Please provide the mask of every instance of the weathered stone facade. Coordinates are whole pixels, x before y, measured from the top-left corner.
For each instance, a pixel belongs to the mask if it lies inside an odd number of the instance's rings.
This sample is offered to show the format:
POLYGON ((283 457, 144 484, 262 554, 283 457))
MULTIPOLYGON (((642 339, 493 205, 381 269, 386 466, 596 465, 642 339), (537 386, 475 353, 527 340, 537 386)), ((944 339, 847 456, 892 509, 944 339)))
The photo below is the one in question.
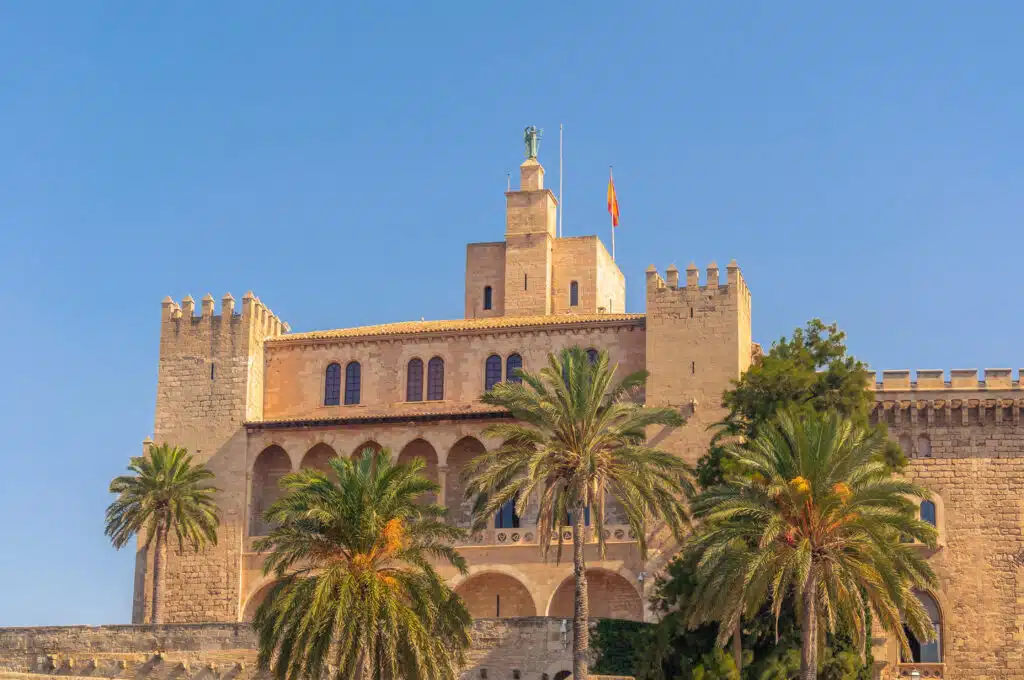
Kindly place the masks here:
MULTIPOLYGON (((223 524, 218 547, 198 555, 172 555, 167 580, 169 622, 220 622, 208 635, 241 636, 250 645, 248 630, 233 623, 249 620, 270 585, 252 541, 267 530, 259 515, 275 497, 279 476, 304 466, 322 467, 332 455, 351 456, 368 447, 388 449, 397 459, 423 458, 455 523, 469 525, 458 471, 478 452, 498 445, 481 435, 486 425, 505 415, 478 401, 489 379, 506 379, 515 365, 538 369, 551 351, 574 345, 608 350, 620 373, 648 369, 647 404, 676 407, 690 419, 685 427, 649 433, 653 443, 693 461, 707 448, 708 426, 722 418, 721 394, 752 362, 751 295, 736 263, 727 265, 724 282, 715 263, 702 275, 692 264, 683 275, 672 265, 662 277, 653 266, 646 273, 646 314, 625 314, 625 279, 597 237, 556 238, 554 196, 543 187, 543 168, 533 160, 522 164, 521 190, 508 192, 505 241, 469 245, 466 257, 465 319, 293 333, 251 293, 244 296, 240 314, 226 295, 219 316, 209 295, 196 316, 193 301, 164 301, 154 441, 186 445, 217 473, 223 524)), ((893 641, 874 640, 880 677, 943 677, 956 680, 1024 678, 1024 538, 1024 432, 1019 421, 1024 394, 1008 370, 987 370, 981 382, 973 371, 917 371, 889 371, 877 385, 877 415, 912 454, 908 475, 931 489, 941 545, 928 555, 943 580, 935 598, 942 638, 931 660, 901 665, 893 641)), ((571 565, 542 561, 533 520, 527 515, 515 526, 497 526, 473 534, 461 548, 471 565, 469 576, 448 575, 477 618, 474 668, 501 667, 500 679, 516 669, 532 680, 559 672, 549 652, 561 644, 561 620, 569 613, 571 565)), ((645 606, 653 578, 673 555, 672 543, 655 541, 647 561, 641 560, 627 525, 608 526, 609 551, 603 560, 589 547, 591 606, 595 617, 650 618, 645 606)), ((139 552, 133 621, 148 621, 151 559, 139 552)), ((1 631, 0 658, 7 657, 19 632, 1 631)), ((165 649, 193 649, 172 635, 165 649)), ((142 629, 122 629, 129 639, 150 634, 142 629)))

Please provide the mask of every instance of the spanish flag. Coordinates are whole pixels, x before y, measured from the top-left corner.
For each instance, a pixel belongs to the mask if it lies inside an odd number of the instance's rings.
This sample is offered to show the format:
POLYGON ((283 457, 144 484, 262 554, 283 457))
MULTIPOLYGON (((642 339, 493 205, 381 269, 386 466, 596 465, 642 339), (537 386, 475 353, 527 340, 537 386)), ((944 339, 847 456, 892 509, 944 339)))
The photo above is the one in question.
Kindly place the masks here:
POLYGON ((617 227, 619 222, 619 210, 612 173, 610 167, 609 174, 609 180, 607 192, 607 208, 612 220, 613 227, 617 227))

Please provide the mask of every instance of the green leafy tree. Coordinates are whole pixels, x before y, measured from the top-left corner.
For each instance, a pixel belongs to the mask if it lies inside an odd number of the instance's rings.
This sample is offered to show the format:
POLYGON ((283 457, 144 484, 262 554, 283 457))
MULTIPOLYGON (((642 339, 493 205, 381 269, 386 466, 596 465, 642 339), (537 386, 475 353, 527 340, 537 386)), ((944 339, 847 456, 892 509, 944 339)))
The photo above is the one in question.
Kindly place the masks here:
MULTIPOLYGON (((927 498, 927 490, 897 477, 880 457, 886 443, 881 432, 832 413, 782 412, 775 424, 764 425, 755 439, 728 446, 727 453, 739 472, 726 484, 705 489, 694 503, 695 514, 705 522, 692 544, 701 555, 695 576, 698 584, 691 622, 718 619, 720 613, 710 604, 724 597, 737 600, 747 612, 769 602, 777 618, 788 594, 795 598, 801 630, 801 680, 817 679, 820 630, 835 632, 842 623, 860 642, 867 637, 865 612, 870 605, 883 629, 896 636, 904 650, 910 650, 903 626, 903 619, 920 640, 935 636, 927 614, 912 590, 937 587, 936 575, 914 548, 898 540, 904 535, 934 547, 936 529, 916 516, 917 505, 909 498, 927 498)), ((724 626, 720 627, 719 643, 732 632, 724 626)))
MULTIPOLYGON (((802 415, 813 413, 836 412, 859 425, 868 426, 875 398, 869 386, 867 365, 848 354, 845 333, 834 324, 827 325, 818 319, 811 319, 805 327, 795 329, 791 337, 778 339, 764 356, 759 358, 723 396, 723 405, 728 411, 726 417, 717 425, 709 452, 699 460, 697 468, 698 482, 705 488, 722 483, 729 471, 724 446, 729 441, 740 437, 751 439, 756 438, 761 428, 783 409, 802 415)), ((894 469, 901 469, 907 462, 897 444, 887 442, 878 455, 894 469)), ((883 424, 874 426, 885 433, 883 424)))
POLYGON ((145 548, 154 548, 151 623, 161 624, 165 618, 164 578, 166 573, 168 540, 173 535, 179 550, 184 550, 186 545, 196 551, 217 542, 218 512, 214 496, 217 489, 207 483, 215 476, 203 463, 196 463, 185 448, 163 444, 149 447, 144 456, 131 458, 127 469, 132 474, 118 476, 110 482, 109 491, 118 496, 107 508, 105 516, 105 532, 116 549, 123 548, 134 536, 143 535, 145 548))
POLYGON ((445 508, 421 503, 421 496, 438 491, 438 486, 423 476, 424 463, 392 464, 387 453, 367 449, 358 460, 331 459, 331 476, 310 468, 286 475, 281 482, 285 494, 268 509, 264 517, 277 526, 256 544, 255 550, 268 553, 264 569, 279 580, 256 613, 253 625, 258 635, 259 665, 279 680, 330 677, 336 679, 426 678, 456 679, 470 641, 468 631, 471 620, 463 601, 445 585, 432 563, 446 563, 466 574, 466 562, 451 544, 464 533, 444 521, 445 508))
POLYGON ((520 380, 500 383, 482 396, 483 402, 508 409, 516 420, 488 426, 485 434, 506 443, 472 461, 466 495, 475 498, 475 525, 482 528, 506 502, 515 502, 518 515, 524 516, 531 497, 539 498, 538 530, 544 555, 548 556, 552 532, 558 536, 558 558, 561 554, 561 528, 572 525, 575 588, 573 643, 573 676, 578 680, 588 677, 588 597, 584 553, 586 512, 591 512, 600 552, 604 556, 604 502, 607 496, 619 501, 638 540, 641 555, 646 555, 646 536, 651 520, 662 520, 679 537, 688 521, 685 499, 692 490, 689 467, 675 455, 651 448, 646 443, 646 429, 653 426, 680 426, 684 421, 677 411, 666 408, 646 408, 635 401, 636 392, 645 384, 647 373, 640 370, 615 383, 616 367, 610 366, 607 352, 601 351, 593 362, 581 348, 573 347, 549 356, 548 365, 538 373, 519 371, 520 380))

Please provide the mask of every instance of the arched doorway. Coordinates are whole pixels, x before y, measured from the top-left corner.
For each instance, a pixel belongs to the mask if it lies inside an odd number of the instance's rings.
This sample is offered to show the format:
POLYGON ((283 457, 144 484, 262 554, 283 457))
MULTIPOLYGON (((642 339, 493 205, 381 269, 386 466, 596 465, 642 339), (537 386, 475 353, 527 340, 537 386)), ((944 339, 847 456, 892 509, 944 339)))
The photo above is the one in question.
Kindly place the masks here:
MULTIPOLYGON (((402 450, 398 458, 398 463, 403 464, 419 459, 423 460, 425 467, 422 474, 435 483, 438 483, 438 456, 433 446, 424 439, 418 438, 408 443, 402 450)), ((424 495, 421 499, 423 503, 437 503, 437 494, 431 493, 424 495)))
POLYGON ((484 453, 486 449, 480 441, 472 437, 463 437, 450 450, 447 459, 447 469, 445 487, 446 504, 449 510, 449 519, 459 527, 469 527, 472 521, 472 501, 465 499, 466 480, 465 476, 468 464, 476 457, 484 453))
POLYGON ((330 466, 329 461, 338 456, 333 448, 326 444, 321 442, 312 447, 305 455, 301 463, 300 468, 310 468, 318 470, 327 474, 333 475, 333 470, 330 466))
MULTIPOLYGON (((643 621, 643 606, 640 594, 622 575, 599 569, 587 569, 589 617, 594 618, 605 618, 643 621)), ((549 607, 548 616, 560 618, 572 618, 574 611, 575 582, 573 577, 569 575, 561 584, 552 597, 549 607)))
POLYGON ((283 494, 279 484, 282 477, 291 471, 291 462, 287 454, 280 446, 272 445, 262 451, 257 457, 253 467, 250 514, 250 535, 257 536, 262 536, 268 533, 271 527, 263 518, 264 511, 283 494))
POLYGON ((475 618, 508 618, 536 616, 536 608, 528 589, 517 579, 506 574, 494 572, 473 575, 454 590, 464 601, 471 615, 475 618))

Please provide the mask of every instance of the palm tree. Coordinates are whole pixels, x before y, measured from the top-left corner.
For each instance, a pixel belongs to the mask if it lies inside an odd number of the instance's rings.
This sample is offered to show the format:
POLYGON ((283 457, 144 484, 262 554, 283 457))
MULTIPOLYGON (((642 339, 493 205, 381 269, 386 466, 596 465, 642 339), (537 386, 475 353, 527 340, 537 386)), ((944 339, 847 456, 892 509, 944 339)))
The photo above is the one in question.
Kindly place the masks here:
POLYGON ((173 534, 181 551, 187 545, 197 552, 207 545, 217 543, 218 511, 214 496, 217 489, 207 484, 215 475, 203 463, 193 462, 193 456, 184 448, 163 444, 159 446, 151 445, 145 455, 131 458, 128 468, 131 474, 116 477, 110 484, 109 491, 119 495, 106 509, 105 532, 116 549, 120 549, 141 532, 145 537, 144 547, 154 546, 151 624, 164 623, 163 579, 166 573, 168 537, 173 534))
MULTIPOLYGON (((865 613, 869 605, 884 629, 897 636, 905 650, 908 646, 902 618, 921 640, 934 636, 928 616, 913 589, 937 587, 935 574, 913 546, 899 541, 902 535, 934 547, 936 536, 935 528, 917 518, 915 499, 928 497, 926 489, 894 476, 880 456, 886 444, 883 433, 833 413, 796 414, 783 412, 752 441, 727 447, 729 456, 740 472, 724 484, 704 490, 694 503, 694 514, 705 522, 691 544, 701 553, 697 569, 698 589, 692 623, 753 612, 768 600, 777 618, 786 595, 795 595, 801 630, 801 680, 815 679, 821 627, 833 633, 840 622, 856 634, 862 644, 866 637, 865 613)), ((720 643, 731 629, 725 619, 720 627, 720 643)))
POLYGON ((402 465, 391 463, 387 453, 366 449, 357 460, 331 459, 331 475, 309 468, 285 476, 280 483, 286 494, 267 509, 265 518, 277 526, 254 546, 257 551, 268 552, 264 570, 279 580, 257 612, 253 623, 258 636, 260 668, 269 669, 278 680, 322 677, 325 673, 334 678, 433 678, 453 680, 463 662, 471 619, 461 599, 446 586, 430 562, 441 561, 466 574, 466 562, 450 544, 464 533, 444 522, 445 509, 437 505, 423 505, 420 496, 438 491, 438 486, 424 477, 421 459, 402 465))
POLYGON ((692 490, 691 470, 679 457, 647 447, 645 432, 652 425, 680 426, 684 420, 677 411, 667 408, 645 408, 634 401, 648 374, 644 371, 633 373, 614 385, 616 367, 610 366, 607 352, 601 351, 593 360, 577 346, 549 356, 548 365, 537 374, 519 370, 520 381, 501 382, 482 396, 483 402, 508 409, 516 420, 488 426, 484 434, 506 442, 499 448, 474 459, 468 475, 467 496, 475 498, 475 528, 482 528, 503 505, 514 501, 517 514, 524 516, 531 497, 539 497, 538 534, 544 555, 548 556, 552 534, 558 535, 558 559, 561 555, 563 526, 572 525, 575 592, 573 643, 573 676, 578 680, 586 680, 589 641, 587 585, 585 557, 585 513, 592 508, 600 554, 604 558, 604 499, 610 495, 619 501, 638 541, 642 557, 646 557, 648 524, 651 519, 663 520, 678 538, 689 520, 684 500, 692 490))

